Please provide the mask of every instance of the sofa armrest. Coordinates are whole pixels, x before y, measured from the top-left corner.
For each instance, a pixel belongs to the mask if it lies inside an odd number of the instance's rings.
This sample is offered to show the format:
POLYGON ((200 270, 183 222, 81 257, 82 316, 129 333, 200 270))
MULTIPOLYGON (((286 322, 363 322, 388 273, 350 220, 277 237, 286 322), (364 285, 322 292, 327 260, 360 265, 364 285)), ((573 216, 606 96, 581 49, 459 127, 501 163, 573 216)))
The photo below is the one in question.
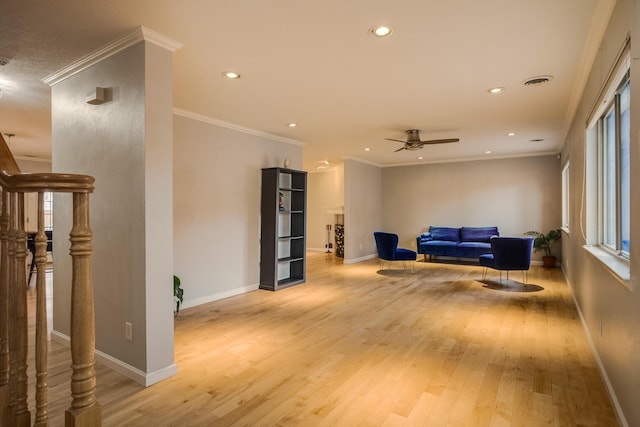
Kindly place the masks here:
POLYGON ((416 237, 416 246, 419 250, 421 246, 421 243, 424 243, 432 240, 432 238, 431 233, 427 232, 423 232, 425 233, 422 233, 416 237))
POLYGON ((425 253, 422 250, 422 244, 432 240, 432 238, 431 233, 427 232, 423 232, 425 233, 422 233, 416 237, 416 249, 417 253, 421 254, 425 253))
POLYGON ((432 240, 432 236, 430 232, 422 232, 417 238, 417 240, 423 242, 430 241, 432 240))

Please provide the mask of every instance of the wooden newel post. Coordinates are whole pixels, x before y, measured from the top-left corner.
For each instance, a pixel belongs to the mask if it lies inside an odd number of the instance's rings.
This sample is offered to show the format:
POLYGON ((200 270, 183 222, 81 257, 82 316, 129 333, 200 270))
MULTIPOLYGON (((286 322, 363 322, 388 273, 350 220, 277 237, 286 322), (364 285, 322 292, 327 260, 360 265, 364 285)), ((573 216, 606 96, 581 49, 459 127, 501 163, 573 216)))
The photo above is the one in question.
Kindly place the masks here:
POLYGON ((71 337, 72 375, 71 384, 72 404, 65 414, 65 425, 70 426, 102 426, 101 408, 95 397, 96 379, 94 366, 95 330, 93 288, 91 270, 92 234, 89 223, 89 193, 73 193, 73 226, 70 234, 72 265, 71 328, 71 337))

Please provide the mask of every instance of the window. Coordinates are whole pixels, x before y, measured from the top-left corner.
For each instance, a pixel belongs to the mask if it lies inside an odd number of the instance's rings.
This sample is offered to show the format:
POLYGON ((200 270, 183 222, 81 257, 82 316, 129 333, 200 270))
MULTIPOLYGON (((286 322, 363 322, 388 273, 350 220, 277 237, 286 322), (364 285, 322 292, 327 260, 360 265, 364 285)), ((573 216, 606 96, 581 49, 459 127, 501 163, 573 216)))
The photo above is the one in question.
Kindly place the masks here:
POLYGON ((567 162, 562 170, 562 228, 568 232, 570 228, 569 209, 570 194, 569 183, 569 162, 567 162))
POLYGON ((44 204, 44 230, 53 230, 53 192, 44 192, 43 196, 44 204))
POLYGON ((598 228, 599 232, 598 243, 606 249, 624 257, 629 258, 630 224, 630 119, 630 79, 628 69, 622 80, 617 82, 615 89, 609 99, 605 99, 605 103, 608 107, 597 121, 598 149, 598 205, 599 215, 598 228))

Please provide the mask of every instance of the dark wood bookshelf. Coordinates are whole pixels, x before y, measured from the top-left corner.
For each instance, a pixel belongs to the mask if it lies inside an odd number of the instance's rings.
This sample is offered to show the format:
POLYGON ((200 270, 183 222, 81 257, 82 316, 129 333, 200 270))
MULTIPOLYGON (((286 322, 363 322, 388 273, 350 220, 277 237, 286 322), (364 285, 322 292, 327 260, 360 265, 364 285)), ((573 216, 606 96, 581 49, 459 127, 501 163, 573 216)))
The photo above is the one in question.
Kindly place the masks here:
POLYGON ((307 172, 284 168, 264 168, 262 173, 261 210, 260 289, 264 289, 274 291, 305 282, 306 266, 306 198, 307 172))

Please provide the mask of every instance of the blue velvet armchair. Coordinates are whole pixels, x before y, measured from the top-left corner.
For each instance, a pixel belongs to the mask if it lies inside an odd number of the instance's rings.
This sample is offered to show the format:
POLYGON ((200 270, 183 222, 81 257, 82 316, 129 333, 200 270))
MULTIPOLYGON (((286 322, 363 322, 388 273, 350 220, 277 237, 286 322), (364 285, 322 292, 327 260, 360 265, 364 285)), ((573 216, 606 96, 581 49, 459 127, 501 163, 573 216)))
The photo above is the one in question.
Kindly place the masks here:
POLYGON ((381 262, 381 270, 384 265, 384 261, 411 261, 411 269, 413 272, 413 264, 417 258, 417 253, 411 250, 402 248, 398 248, 398 238, 397 234, 382 232, 374 232, 374 238, 375 238, 378 255, 381 262))
POLYGON ((502 281, 502 271, 507 271, 507 281, 508 279, 508 272, 512 270, 521 270, 523 273, 524 284, 527 284, 527 273, 530 267, 533 243, 533 238, 527 237, 494 237, 490 239, 492 253, 479 256, 479 264, 484 267, 483 272, 482 280, 485 280, 488 267, 500 271, 500 281, 502 281))

